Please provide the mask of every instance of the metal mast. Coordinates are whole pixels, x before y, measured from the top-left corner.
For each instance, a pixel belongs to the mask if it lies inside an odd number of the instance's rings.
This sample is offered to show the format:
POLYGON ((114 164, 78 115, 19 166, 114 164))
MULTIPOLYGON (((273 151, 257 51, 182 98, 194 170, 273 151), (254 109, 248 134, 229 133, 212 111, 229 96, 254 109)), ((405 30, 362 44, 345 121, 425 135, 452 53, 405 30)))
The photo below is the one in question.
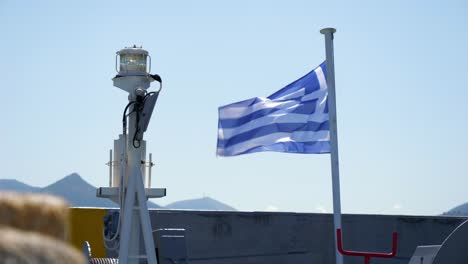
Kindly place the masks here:
MULTIPOLYGON (((123 130, 118 139, 114 141, 114 160, 109 162, 114 171, 112 186, 99 188, 96 196, 110 198, 120 204, 119 228, 117 231, 120 236, 119 257, 119 264, 134 264, 139 263, 139 259, 146 259, 148 264, 156 264, 157 262, 148 208, 146 203, 148 198, 164 197, 167 191, 162 188, 145 188, 146 148, 146 143, 143 138, 160 91, 152 92, 147 92, 151 82, 156 81, 161 82, 161 78, 157 75, 151 75, 151 58, 146 50, 139 47, 134 46, 117 51, 116 62, 116 70, 118 74, 112 79, 115 86, 129 93, 127 106, 124 111, 123 118, 123 130), (140 256, 140 234, 143 235, 144 246, 146 254, 140 256), (127 128, 127 110, 128 114, 128 131, 127 128)), ((115 235, 113 239, 119 237, 115 235)))

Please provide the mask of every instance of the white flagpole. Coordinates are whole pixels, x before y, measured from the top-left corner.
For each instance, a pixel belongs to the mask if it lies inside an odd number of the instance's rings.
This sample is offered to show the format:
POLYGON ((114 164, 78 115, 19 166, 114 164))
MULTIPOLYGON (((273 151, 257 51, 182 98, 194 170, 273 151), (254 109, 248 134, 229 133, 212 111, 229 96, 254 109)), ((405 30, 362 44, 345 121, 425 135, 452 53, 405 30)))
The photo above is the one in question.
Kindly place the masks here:
POLYGON ((326 58, 327 79, 328 97, 328 104, 330 128, 331 165, 333 198, 334 229, 333 233, 335 244, 334 243, 335 250, 336 264, 343 264, 343 256, 338 251, 336 237, 336 230, 341 227, 341 209, 340 194, 339 171, 338 141, 337 132, 337 122, 336 105, 335 84, 334 58, 333 45, 333 34, 337 30, 333 28, 325 28, 319 31, 325 36, 326 58))

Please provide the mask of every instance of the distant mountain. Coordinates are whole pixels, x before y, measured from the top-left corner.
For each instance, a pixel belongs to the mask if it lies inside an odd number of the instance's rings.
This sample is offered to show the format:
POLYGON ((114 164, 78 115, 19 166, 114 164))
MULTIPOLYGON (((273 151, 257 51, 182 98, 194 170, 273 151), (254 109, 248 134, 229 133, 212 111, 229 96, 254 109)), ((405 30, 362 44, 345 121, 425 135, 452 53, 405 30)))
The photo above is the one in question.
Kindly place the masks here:
POLYGON ((96 197, 96 188, 81 178, 81 176, 76 173, 73 173, 54 183, 46 187, 41 190, 42 193, 47 193, 58 196, 62 197, 68 201, 72 207, 118 207, 116 203, 113 202, 108 199, 104 199, 96 197))
MULTIPOLYGON (((16 180, 10 179, 0 179, 0 191, 5 190, 20 192, 41 193, 46 193, 62 197, 69 202, 72 207, 118 207, 118 205, 110 200, 96 197, 96 188, 83 179, 78 173, 73 173, 56 182, 43 188, 28 185, 16 180)), ((204 197, 204 198, 185 200, 172 203, 164 207, 162 207, 148 200, 148 207, 153 209, 158 208, 177 209, 200 210, 211 210, 234 211, 237 209, 223 203, 208 197, 204 197)))
POLYGON ((236 211, 236 209, 230 206, 218 201, 208 197, 203 197, 203 198, 187 200, 180 201, 172 203, 169 204, 165 206, 165 208, 170 209, 183 209, 204 210, 213 210, 232 211, 236 211))
POLYGON ((452 209, 447 212, 443 213, 443 215, 454 216, 468 216, 468 203, 464 203, 464 204, 458 206, 452 209))
POLYGON ((31 193, 40 191, 40 188, 31 186, 18 181, 13 179, 0 179, 0 190, 6 190, 20 192, 31 192, 31 193))
MULTIPOLYGON (((118 205, 110 200, 96 197, 96 188, 84 180, 81 176, 76 173, 73 173, 50 185, 43 188, 33 187, 16 180, 8 179, 0 179, 0 190, 7 190, 19 192, 47 193, 61 197, 68 201, 72 207, 118 207, 118 205)), ((150 208, 162 208, 158 205, 149 201, 147 206, 150 208)))

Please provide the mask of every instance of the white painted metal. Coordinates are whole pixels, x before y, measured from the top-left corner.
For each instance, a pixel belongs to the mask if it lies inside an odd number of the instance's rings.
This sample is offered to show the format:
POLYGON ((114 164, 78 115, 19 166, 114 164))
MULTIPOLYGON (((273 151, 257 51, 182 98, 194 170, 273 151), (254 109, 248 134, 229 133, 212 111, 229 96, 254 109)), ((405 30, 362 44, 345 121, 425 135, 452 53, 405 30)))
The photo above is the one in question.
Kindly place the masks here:
POLYGON ((114 87, 115 86, 130 93, 130 94, 134 94, 136 89, 140 88, 143 89, 148 89, 150 86, 150 82, 154 81, 155 80, 150 77, 152 76, 127 76, 123 77, 115 77, 111 80, 113 80, 114 87))
MULTIPOLYGON (((132 215, 131 230, 129 248, 127 249, 129 253, 127 261, 128 264, 138 264, 140 263, 137 259, 131 258, 140 254, 140 243, 141 231, 142 227, 139 213, 137 207, 138 209, 138 202, 139 201, 135 200, 134 205, 131 211, 132 215)), ((151 263, 153 262, 149 262, 147 263, 151 263)), ((135 179, 132 180, 135 181, 135 179)), ((137 184, 136 182, 135 185, 137 184)))
MULTIPOLYGON (((132 209, 135 202, 135 181, 130 179, 127 186, 127 194, 124 200, 124 210, 120 212, 123 216, 121 226, 120 237, 119 260, 120 264, 128 264, 129 249, 132 223, 132 209)), ((134 179, 134 177, 130 178, 134 179)))
POLYGON ((153 164, 152 161, 152 153, 150 153, 149 156, 149 162, 148 177, 148 186, 146 187, 151 188, 151 177, 153 164))
POLYGON ((122 178, 124 174, 126 174, 125 164, 126 158, 124 153, 125 153, 126 144, 126 140, 124 136, 125 135, 120 134, 118 139, 114 140, 114 163, 115 161, 113 176, 113 185, 111 186, 118 187, 120 186, 121 176, 122 178))
POLYGON ((155 248, 152 236, 152 231, 148 209, 146 201, 147 201, 147 195, 146 197, 141 174, 141 168, 133 167, 132 176, 129 180, 130 180, 126 194, 133 193, 133 195, 127 195, 125 206, 127 208, 132 208, 127 206, 133 202, 134 205, 133 210, 125 210, 123 222, 128 224, 122 226, 121 246, 119 252, 119 261, 127 258, 127 262, 122 262, 131 264, 138 263, 135 257, 139 254, 140 230, 142 230, 143 238, 146 252, 150 252, 145 255, 148 260, 148 263, 157 263, 154 251, 155 248), (126 202, 129 196, 133 196, 133 201, 126 202), (131 232, 130 235, 127 230, 129 225, 131 232), (122 241, 129 241, 129 243, 122 243, 122 241), (131 220, 128 219, 130 214, 131 220))
MULTIPOLYGON (((122 173, 122 167, 124 164, 125 154, 124 156, 124 151, 126 147, 125 139, 123 135, 119 135, 119 139, 114 140, 114 159, 113 163, 114 165, 113 178, 113 182, 111 186, 115 186, 116 187, 120 186, 120 177, 122 173)), ((142 140, 140 143, 140 148, 138 148, 138 151, 141 155, 141 160, 144 160, 146 155, 146 141, 142 140)), ((146 171, 143 174, 143 179, 146 180, 146 171)), ((142 163, 140 167, 145 168, 145 164, 142 163)), ((126 175, 129 175, 129 170, 126 170, 126 175)), ((124 182, 127 182, 128 178, 124 178, 124 182)))
MULTIPOLYGON (((157 264, 157 262, 148 209, 146 204, 147 198, 144 185, 145 179, 145 164, 141 161, 145 160, 146 142, 142 140, 139 147, 135 148, 133 143, 137 122, 137 112, 132 112, 134 105, 129 110, 128 133, 126 133, 126 128, 124 128, 124 135, 117 140, 114 144, 115 148, 114 152, 121 152, 117 150, 122 149, 123 162, 120 163, 121 167, 119 178, 122 183, 120 189, 124 199, 120 199, 121 213, 120 245, 119 252, 119 264, 135 264, 139 263, 137 256, 142 256, 139 251, 140 234, 143 234, 147 260, 149 264, 157 264)), ((145 72, 141 72, 139 68, 132 69, 131 71, 121 65, 125 72, 119 71, 119 75, 113 78, 113 85, 129 93, 129 101, 135 101, 137 92, 141 93, 141 89, 145 90, 150 87, 150 83, 154 80, 145 72)), ((129 50, 125 49, 118 52, 117 55, 128 54, 142 54, 147 57, 147 51, 134 47, 129 50)), ((99 188, 101 192, 106 191, 104 188, 99 188)), ((115 183, 116 177, 113 178, 115 183)))
POLYGON ((331 165, 332 177, 333 201, 334 223, 334 230, 333 234, 335 243, 335 250, 336 264, 343 264, 343 257, 339 252, 337 248, 336 237, 335 233, 338 228, 341 228, 341 210, 340 193, 339 170, 338 142, 337 129, 336 99, 335 88, 334 54, 333 47, 333 34, 337 30, 333 28, 325 28, 319 31, 325 36, 326 58, 327 77, 328 97, 329 120, 330 124, 331 165))
POLYGON ((135 45, 132 47, 127 47, 116 52, 118 55, 127 54, 142 54, 147 56, 149 55, 148 51, 145 50, 140 47, 136 47, 135 45))
MULTIPOLYGON (((97 189, 97 196, 99 197, 106 198, 110 198, 117 197, 119 194, 119 187, 101 187, 97 189)), ((166 189, 164 188, 145 188, 145 196, 148 198, 158 198, 165 197, 166 195, 166 189)))
MULTIPOLYGON (((126 199, 130 196, 135 196, 135 192, 138 191, 137 187, 138 181, 136 181, 136 178, 141 177, 141 173, 136 173, 140 171, 142 158, 141 148, 135 148, 133 144, 133 136, 136 131, 137 119, 137 112, 133 112, 134 106, 129 109, 131 113, 132 112, 129 116, 128 129, 127 152, 128 158, 128 166, 130 174, 128 175, 128 179, 127 181, 129 185, 133 183, 135 189, 131 190, 127 189, 126 199)), ((131 221, 130 219, 132 233, 131 231, 129 242, 129 248, 123 249, 129 251, 129 255, 131 256, 140 254, 139 250, 140 246, 140 231, 142 226, 140 224, 140 217, 139 213, 135 210, 131 210, 130 208, 134 208, 134 206, 138 206, 138 201, 134 200, 130 207, 125 204, 125 209, 131 212, 132 216, 131 221)), ((137 264, 139 260, 128 260, 127 258, 129 264, 137 264)), ((132 101, 136 99, 136 95, 132 94, 131 93, 130 98, 132 101)), ((151 229, 148 231, 151 232, 151 229)), ((120 262, 120 256, 119 259, 120 262)))
POLYGON ((135 175, 134 179, 136 182, 136 192, 139 208, 140 217, 141 223, 141 228, 143 236, 148 263, 157 263, 155 251, 154 241, 152 235, 152 231, 149 213, 146 201, 147 201, 144 190, 144 184, 143 179, 141 176, 141 167, 138 167, 138 170, 133 174, 135 175))
POLYGON ((140 163, 142 178, 144 184, 146 181, 147 172, 146 171, 146 141, 141 139, 140 146, 138 149, 139 150, 141 155, 140 158, 140 163))
POLYGON ((113 179, 112 175, 114 163, 113 160, 112 149, 110 149, 109 154, 109 187, 112 187, 112 181, 113 179))

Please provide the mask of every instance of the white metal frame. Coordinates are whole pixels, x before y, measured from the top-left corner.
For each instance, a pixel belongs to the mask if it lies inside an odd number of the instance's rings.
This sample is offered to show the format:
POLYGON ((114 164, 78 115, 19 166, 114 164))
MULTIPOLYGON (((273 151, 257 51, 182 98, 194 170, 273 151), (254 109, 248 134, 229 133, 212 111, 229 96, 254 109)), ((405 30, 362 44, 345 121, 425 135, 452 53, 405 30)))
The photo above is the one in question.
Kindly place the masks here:
MULTIPOLYGON (((163 188, 145 188, 142 170, 147 167, 142 165, 142 153, 140 149, 134 147, 132 143, 133 137, 136 131, 137 113, 129 109, 128 136, 126 132, 127 128, 124 128, 123 152, 124 156, 120 163, 120 168, 114 165, 112 158, 112 152, 110 152, 110 181, 109 187, 102 187, 97 190, 97 196, 110 199, 119 202, 120 208, 119 226, 118 231, 120 235, 119 258, 119 264, 134 264, 139 263, 139 259, 146 259, 148 264, 157 264, 156 254, 148 208, 146 203, 148 198, 154 198, 166 196, 166 190, 163 188), (112 187, 112 168, 121 170, 120 177, 120 183, 118 187, 112 187), (139 255, 140 231, 143 237, 146 255, 139 255)), ((129 93, 129 101, 136 100, 136 89, 146 89, 150 87, 150 82, 154 80, 148 76, 128 75, 130 76, 116 76, 113 80, 113 85, 129 93)), ((152 164, 152 157, 150 157, 150 167, 152 164)), ((147 51, 142 50, 138 50, 139 53, 147 51)))

